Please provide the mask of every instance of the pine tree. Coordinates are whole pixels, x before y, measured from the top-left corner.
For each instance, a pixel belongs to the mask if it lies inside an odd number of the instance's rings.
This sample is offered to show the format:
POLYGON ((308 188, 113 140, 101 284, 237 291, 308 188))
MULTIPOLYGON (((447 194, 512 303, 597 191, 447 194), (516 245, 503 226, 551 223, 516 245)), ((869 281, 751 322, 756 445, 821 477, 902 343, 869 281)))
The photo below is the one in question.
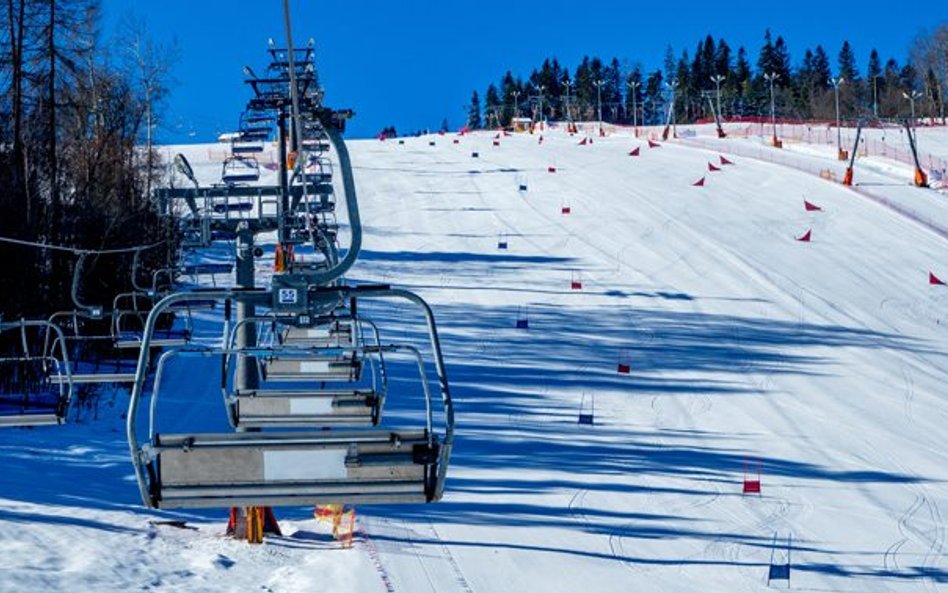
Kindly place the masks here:
POLYGON ((744 115, 748 106, 748 99, 751 89, 751 79, 752 75, 750 62, 747 58, 747 54, 745 49, 742 45, 738 50, 737 60, 733 77, 732 82, 735 94, 735 104, 732 111, 738 115, 744 115))
POLYGON ((645 95, 643 108, 645 116, 645 125, 652 125, 664 122, 664 103, 663 74, 661 70, 657 70, 648 76, 645 86, 645 95))
POLYGON ((844 116, 853 116, 858 112, 863 94, 862 82, 857 69, 855 54, 848 41, 844 41, 838 56, 838 74, 845 82, 839 87, 840 113, 844 116))
POLYGON ((841 76, 849 83, 855 83, 860 79, 856 65, 856 61, 855 54, 848 41, 844 41, 838 56, 839 76, 841 76))
POLYGON ((832 78, 832 74, 827 53, 821 44, 817 46, 814 52, 812 65, 813 69, 813 75, 814 87, 823 90, 828 89, 830 84, 829 80, 832 78))
POLYGON ((873 116, 878 115, 879 96, 880 91, 884 91, 884 78, 882 74, 881 60, 877 51, 874 47, 871 51, 867 69, 867 82, 872 92, 872 96, 873 116))
POLYGON ((615 122, 618 118, 618 114, 622 101, 621 89, 622 83, 619 60, 615 56, 603 70, 602 101, 603 114, 607 121, 615 122))
POLYGON ((592 87, 593 75, 591 71, 590 58, 585 56, 577 68, 573 80, 573 104, 571 109, 573 118, 579 120, 584 120, 589 119, 590 115, 589 109, 590 91, 592 87))
POLYGON ((477 91, 474 91, 471 98, 471 101, 468 112, 467 125, 471 130, 476 130, 481 128, 481 112, 480 99, 477 91))
POLYGON ((496 86, 492 82, 488 87, 485 96, 485 103, 484 108, 486 127, 491 128, 499 127, 502 107, 502 103, 496 86))
POLYGON ((757 74, 760 79, 764 74, 768 74, 775 71, 775 50, 770 29, 765 30, 765 42, 761 49, 757 63, 757 74))
POLYGON ((500 121, 499 125, 505 127, 510 125, 512 119, 515 115, 515 105, 517 101, 514 93, 518 90, 518 86, 511 72, 508 69, 501 82, 501 96, 502 106, 500 114, 500 121))
POLYGON ((729 76, 731 74, 732 64, 731 53, 730 48, 724 39, 719 39, 717 46, 715 58, 714 74, 729 76))
POLYGON ((790 57, 788 48, 782 36, 778 36, 774 44, 772 58, 773 58, 772 71, 778 75, 777 84, 782 87, 788 87, 792 85, 793 81, 791 72, 790 57))

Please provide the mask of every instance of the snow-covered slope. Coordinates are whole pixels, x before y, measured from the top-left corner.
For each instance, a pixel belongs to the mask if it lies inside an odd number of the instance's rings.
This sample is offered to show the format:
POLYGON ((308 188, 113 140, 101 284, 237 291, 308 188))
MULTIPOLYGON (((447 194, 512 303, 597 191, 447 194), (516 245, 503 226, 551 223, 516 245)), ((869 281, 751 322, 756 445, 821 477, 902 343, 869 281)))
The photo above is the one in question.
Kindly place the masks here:
MULTIPOLYGON (((943 387, 948 379, 947 287, 928 285, 928 272, 948 277, 948 242, 932 229, 872 199, 806 172, 741 156, 731 143, 646 146, 644 140, 618 134, 581 147, 577 138, 549 131, 541 144, 535 135, 504 137, 493 147, 493 135, 451 136, 351 143, 366 236, 352 279, 404 285, 428 298, 439 321, 458 414, 458 434, 445 499, 438 504, 358 508, 359 536, 352 550, 338 550, 306 508, 277 511, 289 536, 256 548, 222 538, 224 514, 146 513, 139 505, 121 429, 124 394, 100 400, 97 419, 84 412, 79 425, 0 432, 0 590, 323 591, 755 591, 765 589, 773 539, 792 537, 791 576, 794 589, 841 591, 930 591, 948 581, 942 508, 948 506, 948 450, 941 435, 948 413, 943 387), (761 469, 761 495, 741 494, 745 470, 755 477, 761 469), (148 524, 168 516, 187 519, 196 532, 148 524), (580 408, 596 417, 593 426, 577 424, 580 408), (735 163, 710 173, 722 153, 735 163), (823 209, 807 213, 804 199, 823 209), (811 229, 811 243, 795 241, 811 229), (530 329, 515 328, 525 314, 530 329)), ((174 413, 194 421, 218 409, 220 399, 198 397, 193 372, 181 378, 174 413)), ((421 335, 420 319, 379 308, 382 325, 409 339, 421 335)), ((898 183, 914 202, 938 214, 944 196, 898 183)), ((220 165, 193 162, 197 172, 220 165)), ((209 147, 188 154, 195 161, 209 147)))

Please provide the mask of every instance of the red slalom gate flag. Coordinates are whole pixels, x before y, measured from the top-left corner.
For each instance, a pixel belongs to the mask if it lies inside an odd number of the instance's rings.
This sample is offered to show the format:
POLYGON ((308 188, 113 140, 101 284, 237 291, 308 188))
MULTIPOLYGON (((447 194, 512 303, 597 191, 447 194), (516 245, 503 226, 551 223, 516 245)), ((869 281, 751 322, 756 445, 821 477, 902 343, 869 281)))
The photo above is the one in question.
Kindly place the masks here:
POLYGON ((808 230, 805 234, 800 237, 798 237, 794 240, 801 242, 810 242, 811 240, 811 230, 808 230))
POLYGON ((806 211, 821 211, 824 210, 820 207, 806 200, 804 200, 804 206, 806 211))
POLYGON ((720 158, 720 162, 722 166, 727 165, 734 165, 734 163, 726 158, 723 155, 718 158, 720 158))
POLYGON ((931 272, 929 272, 929 284, 932 285, 942 285, 942 286, 946 285, 946 282, 940 279, 931 272))
POLYGON ((698 180, 691 185, 698 187, 703 187, 705 184, 705 177, 703 177, 698 180))
POLYGON ((636 148, 629 152, 629 156, 636 157, 640 155, 640 147, 636 147, 636 148))
POLYGON ((650 139, 648 139, 648 144, 649 148, 654 148, 662 146, 659 143, 655 142, 650 139))
POLYGON ((716 172, 721 170, 721 168, 716 166, 712 163, 708 163, 708 168, 709 172, 716 172))

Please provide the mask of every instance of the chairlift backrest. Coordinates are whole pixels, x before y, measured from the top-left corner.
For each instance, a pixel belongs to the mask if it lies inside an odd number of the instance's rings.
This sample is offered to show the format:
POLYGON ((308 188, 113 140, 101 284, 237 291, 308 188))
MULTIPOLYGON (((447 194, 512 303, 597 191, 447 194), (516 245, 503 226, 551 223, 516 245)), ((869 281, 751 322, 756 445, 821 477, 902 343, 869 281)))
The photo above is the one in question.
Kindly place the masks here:
MULTIPOLYGON (((168 307, 200 298, 227 302, 244 301, 263 308, 274 302, 273 292, 258 290, 231 290, 173 294, 160 301, 148 316, 127 416, 127 432, 136 476, 144 504, 156 508, 188 508, 255 505, 307 505, 330 502, 365 503, 429 502, 441 499, 452 446, 454 415, 433 315, 422 299, 408 292, 388 289, 368 290, 363 288, 358 291, 358 298, 405 298, 422 306, 428 325, 444 410, 439 417, 444 429, 441 437, 435 434, 432 396, 420 351, 407 346, 362 346, 361 351, 364 358, 384 352, 411 354, 417 360, 425 402, 425 423, 422 429, 377 428, 356 431, 336 428, 295 432, 272 430, 267 432, 162 434, 158 426, 157 404, 162 392, 162 370, 167 360, 176 355, 247 356, 264 359, 270 352, 266 349, 243 348, 238 351, 195 346, 167 351, 159 357, 151 397, 147 439, 139 441, 139 430, 143 426, 139 413, 152 358, 146 354, 159 316, 168 307)), ((336 302, 356 302, 354 289, 338 287, 336 302)), ((287 400, 291 394, 273 396, 287 400)))

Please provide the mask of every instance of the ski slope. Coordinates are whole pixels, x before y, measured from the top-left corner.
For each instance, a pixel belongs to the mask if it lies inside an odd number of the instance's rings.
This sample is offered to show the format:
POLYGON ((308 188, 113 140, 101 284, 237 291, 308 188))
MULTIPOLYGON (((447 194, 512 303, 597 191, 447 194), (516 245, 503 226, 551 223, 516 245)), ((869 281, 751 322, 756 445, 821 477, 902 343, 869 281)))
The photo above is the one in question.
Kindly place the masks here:
MULTIPOLYGON (((107 394, 74 425, 0 432, 0 591, 407 591, 763 591, 770 561, 785 562, 786 549, 770 543, 792 537, 791 582, 793 589, 828 591, 937 591, 948 588, 946 541, 948 451, 941 433, 948 420, 943 387, 948 379, 948 287, 928 285, 928 272, 948 278, 948 238, 865 194, 819 178, 804 168, 739 156, 742 141, 671 142, 649 149, 644 139, 618 134, 579 147, 578 139, 552 130, 543 137, 475 135, 350 143, 365 233, 363 252, 350 277, 356 281, 390 283, 417 291, 432 304, 439 323, 459 426, 444 500, 438 504, 357 508, 359 534, 352 550, 339 549, 308 509, 278 509, 285 536, 256 547, 222 538, 227 513, 155 513, 141 509, 123 434, 124 393, 107 394), (741 495, 746 467, 755 476, 760 467, 762 494, 741 495), (197 529, 177 529, 152 523, 181 518, 197 529), (593 426, 577 424, 580 408, 595 415, 593 426), (735 163, 709 173, 723 154, 735 163), (823 209, 807 213, 804 199, 823 209), (795 240, 812 229, 811 243, 795 240)), ((168 414, 181 423, 224 423, 213 367, 174 373, 168 414)), ((871 190, 885 198, 906 199, 948 229, 944 196, 891 178, 871 190)), ((421 339, 420 320, 390 308, 370 312, 395 338, 421 339)), ((203 183, 220 173, 209 146, 185 151, 203 183)), ((411 414, 410 406, 391 398, 393 418, 411 414)), ((197 326, 211 335, 218 319, 208 312, 197 326)))

